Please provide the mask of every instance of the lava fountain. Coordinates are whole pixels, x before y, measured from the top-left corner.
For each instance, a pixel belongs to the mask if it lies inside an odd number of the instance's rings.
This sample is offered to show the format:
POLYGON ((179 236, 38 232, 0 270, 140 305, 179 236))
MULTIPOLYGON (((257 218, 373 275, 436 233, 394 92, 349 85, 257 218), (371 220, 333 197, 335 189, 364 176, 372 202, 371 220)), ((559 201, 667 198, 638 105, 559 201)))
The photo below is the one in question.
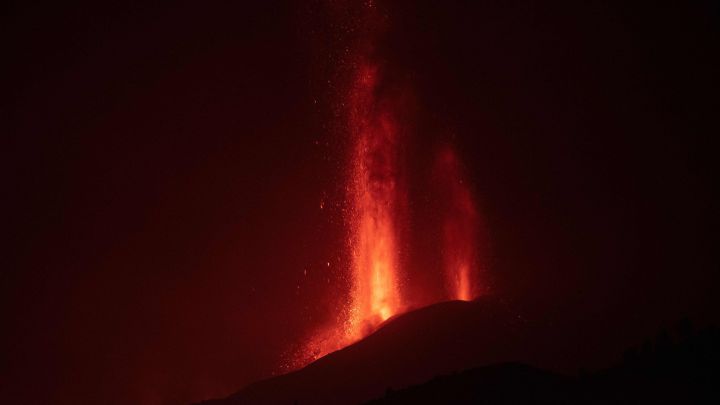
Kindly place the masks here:
POLYGON ((476 252, 477 244, 478 213, 470 190, 464 178, 460 161, 455 151, 450 146, 444 146, 437 155, 434 167, 434 179, 442 195, 443 204, 441 216, 442 224, 442 257, 447 291, 451 299, 464 300, 471 300, 478 295, 478 283, 479 263, 476 252))
POLYGON ((349 243, 352 260, 352 280, 350 316, 348 328, 349 337, 355 339, 363 337, 380 323, 398 312, 401 307, 401 301, 398 272, 399 266, 398 243, 398 213, 402 199, 402 185, 399 174, 399 137, 398 125, 389 103, 377 98, 378 67, 368 63, 364 63, 359 66, 356 79, 350 91, 348 115, 348 129, 354 144, 351 156, 349 187, 349 198, 352 208, 349 220, 351 235, 349 243))
MULTIPOLYGON (((336 129, 346 146, 344 223, 347 227, 347 250, 348 290, 342 289, 342 294, 349 293, 347 299, 339 299, 331 321, 317 329, 288 359, 287 370, 297 369, 329 353, 349 345, 367 336, 378 328, 383 322, 417 304, 411 291, 403 291, 401 280, 412 272, 401 271, 408 249, 408 214, 406 170, 404 152, 407 148, 409 112, 414 104, 407 87, 392 83, 392 72, 382 70, 388 63, 376 49, 376 42, 386 23, 386 17, 371 0, 360 3, 328 3, 333 15, 353 17, 348 20, 339 19, 337 24, 348 36, 347 45, 336 59, 341 79, 334 84, 336 129), (344 6, 355 5, 348 11, 344 6)), ((448 297, 452 299, 469 300, 477 296, 478 261, 475 254, 477 214, 470 190, 464 183, 459 158, 451 148, 444 148, 437 157, 433 171, 442 202, 440 207, 443 267, 447 282, 448 297)), ((443 295, 438 287, 438 294, 428 294, 435 297, 443 295)))
POLYGON ((401 166, 402 134, 397 116, 398 99, 380 95, 378 89, 380 69, 365 58, 359 58, 342 102, 343 134, 350 139, 347 170, 345 222, 348 228, 347 252, 349 261, 350 279, 349 299, 339 310, 338 322, 319 329, 289 361, 288 369, 297 368, 363 338, 373 332, 381 323, 404 309, 400 286, 400 231, 406 198, 401 166))

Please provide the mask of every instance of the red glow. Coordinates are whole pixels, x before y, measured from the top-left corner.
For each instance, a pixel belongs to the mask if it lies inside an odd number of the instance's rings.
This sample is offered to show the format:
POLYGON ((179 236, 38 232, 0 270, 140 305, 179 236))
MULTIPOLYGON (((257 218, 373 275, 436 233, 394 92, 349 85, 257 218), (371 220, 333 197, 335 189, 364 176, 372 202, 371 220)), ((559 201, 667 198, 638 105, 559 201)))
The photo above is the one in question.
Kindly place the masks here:
POLYGON ((478 214, 470 191, 465 181, 458 156, 452 148, 446 147, 441 150, 437 156, 434 168, 435 179, 441 191, 444 203, 442 224, 442 252, 444 271, 448 293, 452 299, 465 300, 471 300, 478 295, 478 263, 476 251, 477 245, 477 232, 478 214))

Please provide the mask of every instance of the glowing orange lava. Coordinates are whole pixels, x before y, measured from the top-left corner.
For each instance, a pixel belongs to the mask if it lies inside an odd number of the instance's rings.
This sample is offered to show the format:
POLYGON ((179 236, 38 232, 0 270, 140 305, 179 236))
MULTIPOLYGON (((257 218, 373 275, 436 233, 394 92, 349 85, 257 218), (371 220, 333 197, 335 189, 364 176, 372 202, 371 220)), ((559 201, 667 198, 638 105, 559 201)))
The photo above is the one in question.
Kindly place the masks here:
MULTIPOLYGON (((338 308, 333 310, 333 319, 316 330, 288 359, 287 370, 299 368, 327 354, 356 342, 376 330, 384 321, 408 308, 408 303, 413 302, 412 291, 402 294, 401 275, 412 274, 401 272, 401 247, 407 248, 407 240, 400 230, 407 230, 407 197, 403 153, 406 137, 407 108, 412 99, 394 97, 399 89, 383 77, 380 62, 376 63, 374 46, 385 20, 372 1, 365 1, 357 12, 356 21, 349 23, 347 32, 357 36, 340 59, 344 76, 337 88, 338 127, 341 137, 349 140, 346 192, 347 204, 344 212, 348 233, 347 245, 349 278, 349 300, 339 299, 338 308)), ((457 154, 450 148, 444 148, 437 157, 434 168, 434 177, 441 193, 441 247, 448 294, 451 299, 470 300, 478 295, 478 261, 475 253, 477 214, 470 190, 465 184, 457 154)), ((331 9, 344 13, 344 8, 331 3, 331 9)))
POLYGON ((435 166, 435 176, 441 187, 443 193, 444 207, 442 231, 442 253, 446 283, 451 299, 470 300, 477 296, 478 261, 476 252, 477 242, 477 230, 478 214, 471 193, 464 180, 458 156, 452 148, 444 147, 438 155, 435 166))
POLYGON ((351 338, 361 338, 383 321, 397 313, 401 305, 398 283, 398 269, 397 212, 400 193, 398 174, 398 130, 393 115, 376 96, 378 69, 369 63, 360 66, 349 100, 349 129, 354 142, 350 172, 349 197, 352 204, 350 250, 352 254, 353 282, 351 293, 351 306, 348 333, 351 338))
POLYGON ((397 121, 393 112, 393 103, 377 96, 378 68, 369 62, 358 65, 345 100, 345 129, 352 141, 347 176, 347 197, 349 204, 346 221, 349 227, 348 249, 351 262, 350 268, 352 273, 350 295, 347 306, 341 309, 336 323, 332 323, 318 329, 288 361, 288 369, 298 368, 331 352, 351 344, 373 332, 383 322, 403 309, 399 285, 398 220, 401 203, 405 198, 399 173, 399 134, 397 121))

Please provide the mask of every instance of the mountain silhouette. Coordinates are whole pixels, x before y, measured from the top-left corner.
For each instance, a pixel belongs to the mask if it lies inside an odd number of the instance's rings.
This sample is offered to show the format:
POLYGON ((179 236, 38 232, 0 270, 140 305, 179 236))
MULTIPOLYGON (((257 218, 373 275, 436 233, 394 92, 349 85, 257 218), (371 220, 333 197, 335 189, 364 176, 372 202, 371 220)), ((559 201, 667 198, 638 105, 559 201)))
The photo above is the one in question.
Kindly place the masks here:
POLYGON ((506 404, 647 403, 712 403, 719 398, 717 386, 720 340, 716 328, 692 334, 687 326, 680 327, 679 339, 674 339, 666 332, 661 332, 655 339, 625 353, 624 361, 612 367, 578 376, 565 375, 524 364, 543 364, 543 356, 558 356, 564 343, 550 330, 524 320, 497 301, 481 299, 469 302, 449 301, 418 309, 389 319, 376 331, 364 339, 324 357, 297 371, 251 384, 227 398, 204 401, 203 405, 266 404, 328 404, 341 403, 406 404, 416 403, 489 404, 506 404))
POLYGON ((367 403, 372 405, 389 404, 415 404, 419 403, 462 404, 576 404, 582 397, 576 388, 574 379, 519 363, 505 363, 468 370, 460 373, 436 377, 426 383, 399 391, 388 390, 384 397, 367 403))
POLYGON ((390 405, 428 403, 457 404, 713 404, 720 403, 720 390, 717 385, 720 372, 720 334, 713 327, 691 335, 682 324, 676 338, 672 339, 666 331, 660 332, 654 341, 646 341, 641 347, 627 350, 622 362, 611 367, 592 373, 584 373, 578 376, 566 376, 515 363, 492 365, 436 377, 427 382, 397 391, 389 389, 384 396, 368 403, 374 405, 390 405))
POLYGON ((481 299, 467 302, 459 301, 443 302, 409 312, 389 319, 376 331, 361 341, 328 355, 297 371, 252 384, 226 399, 206 401, 202 404, 307 403, 358 403, 383 396, 389 388, 401 388, 426 381, 439 374, 450 373, 476 366, 527 359, 528 346, 526 340, 529 333, 528 325, 501 304, 493 301, 481 299))

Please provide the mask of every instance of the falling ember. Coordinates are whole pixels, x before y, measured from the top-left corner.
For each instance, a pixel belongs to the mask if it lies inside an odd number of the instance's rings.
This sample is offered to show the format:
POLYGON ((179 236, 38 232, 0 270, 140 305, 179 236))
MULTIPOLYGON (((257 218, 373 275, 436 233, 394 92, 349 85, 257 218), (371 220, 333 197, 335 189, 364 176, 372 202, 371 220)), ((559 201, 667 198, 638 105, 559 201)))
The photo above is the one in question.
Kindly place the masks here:
POLYGON ((349 197, 352 205, 350 249, 352 254, 353 282, 351 293, 351 309, 348 333, 352 339, 362 337, 379 324, 398 312, 401 305, 398 281, 398 269, 397 212, 401 196, 400 182, 398 177, 398 128, 391 110, 377 96, 378 68, 370 64, 362 64, 358 70, 357 77, 349 98, 348 126, 354 143, 350 170, 349 197))
POLYGON ((438 186, 442 193, 443 204, 442 221, 442 256, 447 289, 451 298, 461 300, 470 300, 476 297, 478 290, 477 286, 479 265, 476 255, 478 215, 471 193, 464 180, 458 156, 452 148, 446 146, 438 153, 434 168, 434 176, 438 186))

